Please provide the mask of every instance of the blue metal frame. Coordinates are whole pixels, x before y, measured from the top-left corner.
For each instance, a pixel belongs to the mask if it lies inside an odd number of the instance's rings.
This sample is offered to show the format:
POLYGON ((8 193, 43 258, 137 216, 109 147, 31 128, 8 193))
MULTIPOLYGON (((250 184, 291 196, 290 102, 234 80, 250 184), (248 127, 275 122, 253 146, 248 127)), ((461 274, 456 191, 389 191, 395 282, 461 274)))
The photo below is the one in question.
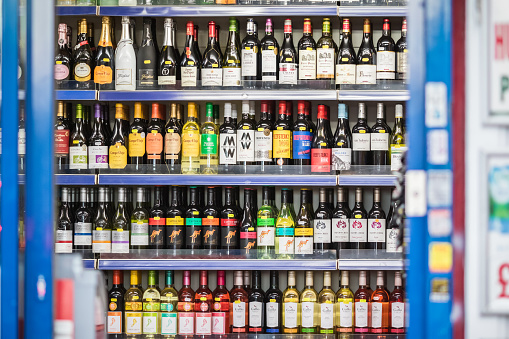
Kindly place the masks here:
POLYGON ((97 92, 94 90, 57 90, 56 93, 56 100, 66 100, 64 101, 78 100, 82 101, 89 100, 96 100, 97 96, 97 92))
POLYGON ((18 189, 18 148, 18 65, 19 53, 18 49, 19 33, 19 4, 17 0, 2 0, 2 7, 2 81, 1 86, 2 92, 1 121, 3 145, 2 150, 1 173, 1 224, 2 228, 1 235, 1 286, 2 290, 1 305, 1 338, 18 338, 18 302, 19 256, 18 250, 19 246, 18 225, 19 194, 18 189))
POLYGON ((54 115, 54 93, 53 72, 54 58, 53 49, 47 46, 55 46, 54 31, 54 0, 27 0, 27 30, 26 123, 27 137, 26 204, 26 252, 25 275, 25 338, 49 339, 53 337, 53 279, 52 270, 54 235, 54 162, 53 137, 54 115))
POLYGON ((95 6, 56 6, 56 14, 60 16, 73 16, 78 15, 80 16, 85 15, 96 15, 97 13, 97 7, 95 6))

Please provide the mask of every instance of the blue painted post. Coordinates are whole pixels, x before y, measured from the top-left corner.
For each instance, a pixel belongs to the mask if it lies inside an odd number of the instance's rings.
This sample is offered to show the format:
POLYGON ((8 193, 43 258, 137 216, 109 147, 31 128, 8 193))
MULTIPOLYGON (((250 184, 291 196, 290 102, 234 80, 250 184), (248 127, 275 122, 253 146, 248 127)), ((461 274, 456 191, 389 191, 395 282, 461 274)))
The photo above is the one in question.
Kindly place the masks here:
POLYGON ((18 338, 18 279, 19 275, 18 268, 19 263, 18 248, 19 244, 18 227, 18 204, 19 200, 18 189, 18 154, 17 150, 18 138, 18 65, 19 15, 19 4, 17 0, 2 0, 2 41, 1 45, 2 59, 2 82, 1 86, 2 92, 1 118, 2 136, 1 183, 1 224, 2 228, 1 237, 1 287, 2 291, 1 304, 1 338, 18 338))
POLYGON ((27 153, 26 188, 26 252, 25 275, 25 338, 49 339, 53 337, 53 279, 52 270, 54 235, 54 160, 53 139, 54 117, 54 89, 53 76, 54 54, 54 0, 27 0, 27 45, 26 110, 27 153))

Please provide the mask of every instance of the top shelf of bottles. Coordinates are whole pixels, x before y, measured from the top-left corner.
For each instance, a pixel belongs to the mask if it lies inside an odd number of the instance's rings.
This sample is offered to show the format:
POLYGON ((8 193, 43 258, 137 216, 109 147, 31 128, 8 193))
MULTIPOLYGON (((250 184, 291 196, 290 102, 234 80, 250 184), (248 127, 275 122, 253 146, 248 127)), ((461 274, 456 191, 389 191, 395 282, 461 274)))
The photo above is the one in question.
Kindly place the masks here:
POLYGON ((140 16, 163 17, 224 17, 235 16, 239 17, 254 16, 329 16, 350 17, 402 17, 407 15, 407 6, 337 6, 335 2, 315 2, 298 5, 184 5, 162 6, 56 6, 56 14, 62 16, 78 16, 89 15, 112 16, 129 16, 133 17, 140 16))

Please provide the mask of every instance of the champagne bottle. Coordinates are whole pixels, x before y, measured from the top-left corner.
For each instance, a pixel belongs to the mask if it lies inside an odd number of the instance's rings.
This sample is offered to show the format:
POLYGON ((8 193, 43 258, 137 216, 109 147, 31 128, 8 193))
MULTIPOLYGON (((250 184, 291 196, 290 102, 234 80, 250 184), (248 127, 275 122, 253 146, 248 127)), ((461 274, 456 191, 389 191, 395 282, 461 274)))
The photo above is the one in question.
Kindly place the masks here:
POLYGON ((291 19, 286 19, 284 25, 284 40, 281 49, 279 57, 279 84, 286 88, 286 87, 290 88, 297 85, 298 61, 298 57, 294 47, 292 29, 292 24, 291 19))
POLYGON ((363 39, 358 51, 357 58, 357 67, 356 84, 372 85, 376 85, 377 73, 377 55, 376 50, 373 43, 373 39, 371 27, 371 23, 369 19, 364 19, 363 32, 363 39))
POLYGON ((241 57, 238 30, 237 21, 234 17, 230 17, 229 22, 229 35, 227 44, 223 59, 223 86, 226 87, 233 88, 237 87, 241 85, 241 57))
POLYGON ((198 123, 198 118, 196 110, 196 104, 191 101, 188 105, 188 119, 183 128, 182 137, 182 174, 198 174, 200 170, 200 127, 198 123))
POLYGON ((176 23, 170 18, 166 18, 164 22, 164 27, 165 31, 163 47, 162 47, 160 55, 158 75, 158 84, 162 89, 169 90, 176 88, 177 74, 179 74, 179 66, 180 66, 178 53, 175 47, 174 32, 176 23))
POLYGON ((222 55, 219 45, 218 40, 217 29, 216 31, 217 26, 214 21, 209 21, 208 25, 209 29, 209 33, 208 44, 203 56, 202 67, 201 71, 202 85, 205 88, 218 88, 222 86, 223 82, 222 55))
POLYGON ((122 17, 122 34, 115 53, 115 90, 127 90, 132 91, 136 89, 136 53, 134 47, 133 38, 130 31, 130 21, 129 17, 122 17))
POLYGON ((310 18, 305 18, 304 21, 303 35, 298 44, 299 62, 299 80, 316 80, 316 43, 313 38, 313 34, 311 20, 310 18))
POLYGON ((68 88, 69 84, 68 82, 71 77, 71 68, 72 58, 67 46, 68 46, 67 35, 67 25, 61 22, 58 27, 58 51, 55 57, 54 74, 54 78, 56 82, 56 88, 63 89, 68 88))
POLYGON ((143 39, 137 55, 137 89, 145 90, 150 89, 156 89, 158 69, 158 53, 152 28, 153 24, 153 19, 149 18, 143 18, 143 39))
POLYGON ((192 21, 188 21, 186 28, 186 41, 185 45, 184 50, 180 59, 181 83, 182 87, 196 87, 198 82, 200 79, 200 63, 201 65, 199 54, 194 43, 194 25, 192 21))
POLYGON ((349 19, 343 19, 343 26, 342 39, 340 44, 338 53, 336 61, 336 86, 339 90, 341 84, 356 84, 356 67, 357 60, 355 52, 353 46, 349 19))
POLYGON ((113 76, 115 65, 114 51, 111 38, 111 18, 105 15, 102 19, 102 26, 101 37, 98 45, 94 73, 94 82, 96 83, 99 90, 111 90, 115 89, 115 84, 113 80, 113 76))
POLYGON ((92 70, 94 66, 94 60, 92 51, 87 36, 87 22, 85 18, 78 21, 78 36, 77 43, 74 50, 73 61, 73 78, 76 82, 76 88, 81 89, 93 89, 94 86, 91 80, 93 80, 93 74, 92 70))

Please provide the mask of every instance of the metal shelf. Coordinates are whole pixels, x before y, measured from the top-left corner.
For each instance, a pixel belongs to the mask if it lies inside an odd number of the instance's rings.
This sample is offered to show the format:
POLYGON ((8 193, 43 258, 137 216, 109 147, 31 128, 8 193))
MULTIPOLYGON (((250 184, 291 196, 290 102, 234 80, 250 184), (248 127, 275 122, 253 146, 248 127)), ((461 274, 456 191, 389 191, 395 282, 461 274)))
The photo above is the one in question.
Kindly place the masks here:
POLYGON ((343 90, 338 90, 338 101, 382 101, 386 102, 389 101, 402 102, 410 100, 410 94, 408 90, 343 90))
POLYGON ((408 8, 405 6, 337 6, 337 15, 340 17, 402 17, 406 16, 408 12, 408 8))
POLYGON ((396 176, 392 175, 338 175, 338 185, 341 186, 395 186, 396 182, 396 176))
POLYGON ((95 269, 95 265, 96 261, 95 259, 83 259, 83 267, 86 269, 95 269))
POLYGON ((56 100, 64 100, 68 101, 77 100, 83 101, 88 100, 96 100, 98 95, 98 91, 92 90, 56 90, 56 100))
POLYGON ((55 177, 55 181, 57 185, 75 185, 79 186, 90 185, 95 185, 96 183, 96 175, 94 174, 56 174, 55 177))
POLYGON ((94 6, 55 6, 56 10, 56 15, 61 16, 72 16, 93 15, 97 15, 98 13, 98 7, 94 6))
POLYGON ((341 270, 400 270, 404 269, 404 265, 403 260, 366 260, 358 259, 359 260, 352 259, 341 260, 341 258, 338 262, 338 269, 341 270))

